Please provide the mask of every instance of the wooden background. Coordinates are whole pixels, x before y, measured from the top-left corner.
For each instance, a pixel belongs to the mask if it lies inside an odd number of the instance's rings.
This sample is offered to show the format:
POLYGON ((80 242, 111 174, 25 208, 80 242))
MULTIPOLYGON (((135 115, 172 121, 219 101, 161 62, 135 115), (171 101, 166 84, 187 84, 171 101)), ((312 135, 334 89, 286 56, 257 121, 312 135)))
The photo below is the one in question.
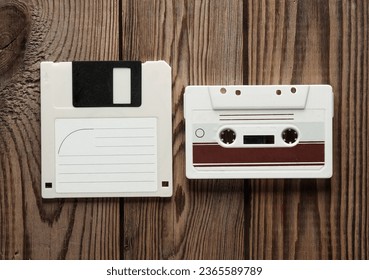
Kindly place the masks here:
POLYGON ((162 1, 118 0, 61 1, 57 0, 0 0, 0 259, 369 259, 369 191, 368 162, 369 150, 368 127, 368 55, 369 1, 307 0, 302 1, 238 0, 201 1, 197 0, 162 1), (172 66, 173 86, 173 124, 174 196, 168 199, 151 198, 119 199, 77 199, 43 200, 40 195, 40 112, 39 61, 118 60, 165 60, 172 66), (333 86, 335 99, 334 136, 334 176, 329 180, 186 180, 184 170, 184 141, 183 92, 186 85, 219 84, 275 84, 329 83, 333 86))

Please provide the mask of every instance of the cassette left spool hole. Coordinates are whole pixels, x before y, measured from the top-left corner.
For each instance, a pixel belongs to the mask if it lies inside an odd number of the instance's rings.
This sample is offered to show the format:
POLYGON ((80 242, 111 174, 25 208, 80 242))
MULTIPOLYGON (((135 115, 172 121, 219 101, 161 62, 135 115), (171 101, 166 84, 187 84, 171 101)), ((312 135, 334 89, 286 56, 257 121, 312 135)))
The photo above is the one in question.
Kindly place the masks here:
POLYGON ((236 134, 234 130, 230 129, 225 129, 221 131, 219 135, 220 138, 223 143, 228 145, 233 143, 234 142, 236 138, 236 134))

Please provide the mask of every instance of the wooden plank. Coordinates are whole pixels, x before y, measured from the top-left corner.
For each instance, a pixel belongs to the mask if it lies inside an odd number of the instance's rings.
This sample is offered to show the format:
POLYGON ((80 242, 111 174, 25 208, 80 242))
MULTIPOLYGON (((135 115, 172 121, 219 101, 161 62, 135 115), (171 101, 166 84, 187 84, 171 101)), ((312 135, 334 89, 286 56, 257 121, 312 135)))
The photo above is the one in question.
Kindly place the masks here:
POLYGON ((0 62, 0 145, 0 259, 103 259, 120 258, 119 231, 119 201, 115 199, 75 199, 46 201, 40 197, 40 174, 41 170, 40 143, 40 111, 39 62, 45 60, 61 61, 70 60, 118 59, 118 6, 117 1, 62 2, 61 1, 2 1, 0 8, 1 23, 0 62))
POLYGON ((125 199, 124 208, 124 258, 131 259, 239 259, 244 257, 244 205, 243 180, 189 180, 185 178, 183 99, 184 87, 188 85, 215 84, 242 84, 242 1, 158 1, 123 1, 122 10, 122 31, 123 59, 153 60, 164 59, 172 66, 173 86, 173 143, 174 165, 174 196, 170 199, 125 199))
POLYGON ((332 180, 251 180, 250 205, 251 220, 247 233, 247 257, 257 259, 364 259, 369 257, 368 180, 368 93, 368 3, 364 1, 259 1, 249 0, 247 4, 248 56, 244 80, 248 84, 291 84, 328 83, 333 86, 335 98, 334 138, 334 174, 332 180))
POLYGON ((117 1, 94 1, 87 3, 60 3, 56 1, 15 1, 7 0, 0 3, 0 34, 7 34, 0 39, 0 259, 107 258, 160 259, 219 259, 223 258, 310 259, 320 258, 347 259, 369 258, 368 152, 368 3, 364 1, 267 1, 245 0, 243 10, 241 1, 123 1, 120 12, 117 1), (163 59, 171 64, 173 76, 173 131, 175 187, 173 199, 126 199, 123 207, 116 199, 91 199, 44 201, 40 196, 40 126, 39 103, 39 61, 46 60, 118 59, 120 43, 122 52, 121 58, 147 60, 163 59), (249 180, 245 182, 247 192, 243 193, 243 182, 235 180, 186 180, 184 173, 184 139, 183 96, 184 87, 189 84, 241 83, 244 71, 243 82, 251 84, 289 83, 331 83, 335 92, 334 149, 334 177, 330 180, 249 180), (122 237, 119 230, 120 206, 125 211, 122 237), (122 39, 119 43, 118 13, 121 12, 122 39), (242 19, 245 14, 244 39, 242 44, 242 19))

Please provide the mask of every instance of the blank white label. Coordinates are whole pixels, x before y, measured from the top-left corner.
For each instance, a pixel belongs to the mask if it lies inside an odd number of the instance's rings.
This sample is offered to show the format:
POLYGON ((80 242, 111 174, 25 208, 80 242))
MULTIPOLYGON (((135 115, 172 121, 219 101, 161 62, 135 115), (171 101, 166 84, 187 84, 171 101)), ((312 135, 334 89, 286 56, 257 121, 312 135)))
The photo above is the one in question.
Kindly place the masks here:
POLYGON ((92 193, 105 192, 109 193, 120 192, 157 192, 157 118, 103 118, 101 119, 55 119, 55 131, 56 179, 57 183, 56 188, 57 193, 92 193))
POLYGON ((129 68, 113 68, 113 103, 116 104, 131 104, 131 69, 129 68))

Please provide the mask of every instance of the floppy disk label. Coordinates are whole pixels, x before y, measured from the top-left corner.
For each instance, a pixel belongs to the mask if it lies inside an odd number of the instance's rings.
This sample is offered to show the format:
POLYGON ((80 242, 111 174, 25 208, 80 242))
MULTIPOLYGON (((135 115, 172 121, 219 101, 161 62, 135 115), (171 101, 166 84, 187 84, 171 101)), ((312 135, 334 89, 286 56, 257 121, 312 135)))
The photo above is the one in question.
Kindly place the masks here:
POLYGON ((138 190, 142 192, 153 192, 157 190, 157 126, 155 118, 107 118, 103 119, 56 119, 55 124, 55 134, 56 144, 55 148, 57 192, 61 193, 107 192, 134 192, 138 190))

